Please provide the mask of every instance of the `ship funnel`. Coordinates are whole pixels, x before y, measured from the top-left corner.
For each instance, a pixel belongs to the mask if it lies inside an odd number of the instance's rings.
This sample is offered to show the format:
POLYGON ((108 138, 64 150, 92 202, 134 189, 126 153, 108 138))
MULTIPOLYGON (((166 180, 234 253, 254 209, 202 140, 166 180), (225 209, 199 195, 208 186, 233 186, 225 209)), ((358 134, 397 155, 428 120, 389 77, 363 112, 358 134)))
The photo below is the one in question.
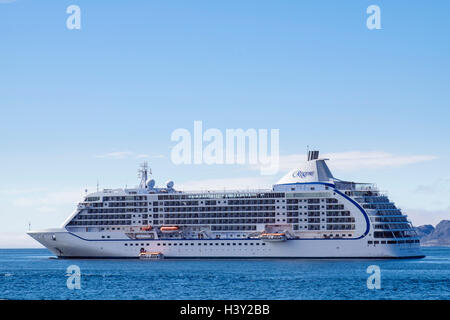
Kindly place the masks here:
POLYGON ((277 185, 290 184, 308 183, 321 182, 332 183, 336 180, 333 176, 326 163, 326 159, 319 159, 319 151, 308 151, 308 157, 306 162, 302 163, 295 169, 289 172, 275 184, 277 185))
POLYGON ((307 161, 308 159, 308 161, 317 160, 319 157, 319 151, 308 151, 307 161))

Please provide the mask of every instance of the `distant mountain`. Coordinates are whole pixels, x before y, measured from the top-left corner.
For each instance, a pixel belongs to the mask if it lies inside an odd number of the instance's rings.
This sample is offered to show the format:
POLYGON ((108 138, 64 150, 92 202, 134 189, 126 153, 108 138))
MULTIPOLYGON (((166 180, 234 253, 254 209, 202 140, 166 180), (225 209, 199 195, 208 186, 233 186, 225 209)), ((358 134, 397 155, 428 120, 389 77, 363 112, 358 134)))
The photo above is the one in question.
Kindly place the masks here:
POLYGON ((435 228, 431 225, 423 225, 416 228, 417 233, 421 239, 421 244, 424 246, 450 246, 450 220, 443 220, 438 224, 437 224, 435 228))
POLYGON ((416 231, 419 237, 422 238, 429 235, 434 232, 435 228, 431 225, 424 225, 416 227, 416 231))

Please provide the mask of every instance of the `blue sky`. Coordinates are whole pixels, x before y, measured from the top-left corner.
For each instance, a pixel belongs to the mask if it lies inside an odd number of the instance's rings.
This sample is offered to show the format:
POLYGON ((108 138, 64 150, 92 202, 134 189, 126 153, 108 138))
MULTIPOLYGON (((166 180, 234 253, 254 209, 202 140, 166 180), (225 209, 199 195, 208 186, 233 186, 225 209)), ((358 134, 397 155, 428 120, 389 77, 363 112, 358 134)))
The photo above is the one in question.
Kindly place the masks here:
POLYGON ((280 154, 285 164, 304 154, 308 145, 345 159, 354 166, 330 162, 338 178, 375 182, 408 214, 415 224, 435 223, 450 216, 449 127, 450 113, 450 2, 444 1, 388 1, 165 1, 54 1, 0 0, 0 195, 1 203, 0 247, 34 245, 23 234, 31 221, 33 228, 58 227, 71 212, 84 189, 94 190, 98 179, 102 188, 135 186, 137 165, 144 160, 150 161, 156 181, 175 180, 176 185, 191 188, 222 186, 253 186, 270 187, 283 173, 270 177, 262 177, 248 166, 175 165, 170 161, 171 133, 178 128, 193 129, 193 120, 202 120, 204 128, 280 129, 280 154), (71 3, 81 7, 81 30, 68 30, 66 9, 71 3), (368 30, 366 8, 374 3, 381 8, 381 30, 368 30))

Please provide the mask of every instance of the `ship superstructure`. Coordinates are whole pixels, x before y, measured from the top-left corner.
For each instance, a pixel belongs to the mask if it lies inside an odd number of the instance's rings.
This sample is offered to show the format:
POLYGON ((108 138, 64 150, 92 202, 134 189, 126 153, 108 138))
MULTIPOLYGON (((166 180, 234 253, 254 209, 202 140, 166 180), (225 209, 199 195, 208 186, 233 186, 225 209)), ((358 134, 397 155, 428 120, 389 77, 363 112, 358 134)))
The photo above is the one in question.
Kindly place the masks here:
POLYGON ((59 257, 66 258, 137 258, 145 252, 157 253, 166 258, 401 258, 422 257, 419 239, 411 223, 396 205, 373 184, 349 182, 334 178, 326 163, 326 159, 319 159, 319 151, 309 151, 306 163, 288 173, 268 190, 189 192, 177 191, 171 181, 163 188, 156 187, 155 181, 149 177, 149 169, 145 164, 140 171, 141 183, 136 189, 109 189, 89 194, 79 203, 76 209, 60 228, 27 233, 59 257))

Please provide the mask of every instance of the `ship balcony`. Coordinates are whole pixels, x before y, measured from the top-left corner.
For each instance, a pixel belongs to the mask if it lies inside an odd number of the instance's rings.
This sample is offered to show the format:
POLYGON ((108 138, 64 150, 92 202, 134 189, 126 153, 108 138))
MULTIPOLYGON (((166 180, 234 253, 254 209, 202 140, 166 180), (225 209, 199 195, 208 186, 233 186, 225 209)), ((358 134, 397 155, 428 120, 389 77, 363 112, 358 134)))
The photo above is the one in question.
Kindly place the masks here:
POLYGON ((410 228, 397 228, 399 227, 395 228, 377 228, 375 225, 374 229, 377 231, 389 231, 393 232, 404 231, 411 231, 414 229, 410 228))
MULTIPOLYGON (((404 218, 408 216, 401 214, 381 214, 376 212, 374 213, 369 213, 369 216, 372 217, 380 217, 397 218, 404 218)), ((406 220, 405 221, 406 223, 406 220)))
POLYGON ((370 197, 354 197, 354 200, 361 204, 366 204, 385 205, 394 205, 395 203, 384 197, 382 197, 386 199, 377 199, 381 197, 377 196, 372 198, 370 197))

